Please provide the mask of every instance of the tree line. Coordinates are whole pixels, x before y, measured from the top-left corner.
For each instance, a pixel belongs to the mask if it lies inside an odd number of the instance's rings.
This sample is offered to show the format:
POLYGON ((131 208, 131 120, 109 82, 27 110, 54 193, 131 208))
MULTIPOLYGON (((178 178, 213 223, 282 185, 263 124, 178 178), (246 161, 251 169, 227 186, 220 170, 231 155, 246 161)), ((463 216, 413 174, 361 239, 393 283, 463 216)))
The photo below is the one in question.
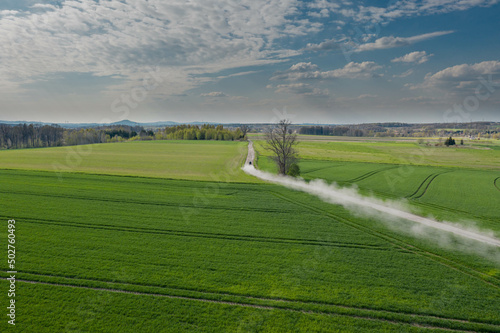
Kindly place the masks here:
POLYGON ((316 135, 342 136, 354 136, 358 137, 361 136, 365 136, 365 131, 356 128, 344 126, 304 126, 299 129, 299 134, 316 135))
POLYGON ((341 136, 360 137, 432 137, 437 136, 441 137, 446 136, 467 136, 473 138, 478 137, 500 139, 500 124, 491 122, 476 122, 472 123, 463 123, 453 124, 449 123, 423 124, 391 123, 379 123, 348 125, 300 126, 297 130, 299 134, 314 135, 341 136))
POLYGON ((205 124, 200 126, 196 125, 182 125, 167 127, 162 130, 159 130, 156 134, 156 139, 179 140, 218 140, 231 141, 245 139, 245 133, 239 128, 232 130, 223 128, 223 125, 215 125, 205 124))
POLYGON ((239 129, 226 129, 221 125, 183 125, 168 127, 154 131, 145 129, 140 126, 110 126, 94 128, 68 129, 62 127, 58 125, 48 125, 24 124, 14 125, 0 124, 0 149, 13 149, 46 147, 65 146, 112 142, 120 142, 130 140, 224 140, 229 141, 245 139, 246 132, 239 129))
POLYGON ((13 126, 4 124, 0 124, 0 148, 6 149, 15 148, 23 148, 46 147, 57 146, 62 145, 64 133, 64 129, 62 127, 55 125, 49 125, 39 126, 31 124, 22 124, 13 126))

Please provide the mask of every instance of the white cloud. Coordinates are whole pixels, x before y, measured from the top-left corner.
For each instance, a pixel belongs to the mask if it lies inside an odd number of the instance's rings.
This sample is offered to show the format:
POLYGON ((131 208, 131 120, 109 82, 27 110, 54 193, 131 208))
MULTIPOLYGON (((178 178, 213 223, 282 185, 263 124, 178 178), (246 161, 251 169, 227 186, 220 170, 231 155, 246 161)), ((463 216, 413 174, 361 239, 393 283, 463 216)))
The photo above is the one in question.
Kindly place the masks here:
POLYGON ((500 61, 486 61, 470 65, 466 64, 449 67, 434 74, 426 78, 427 80, 450 81, 454 81, 475 80, 481 75, 494 74, 498 74, 500 71, 500 61))
POLYGON ((295 72, 302 72, 313 71, 318 70, 318 66, 309 62, 302 62, 291 66, 289 70, 295 72))
POLYGON ((426 75, 423 83, 419 85, 409 85, 410 89, 416 89, 420 88, 433 89, 438 88, 450 91, 459 92, 469 92, 485 82, 492 86, 500 86, 500 84, 495 80, 500 74, 500 61, 486 61, 474 64, 462 64, 446 68, 434 74, 430 73, 426 75))
MULTIPOLYGON (((327 89, 320 89, 304 83, 294 83, 292 84, 281 84, 276 86, 275 93, 283 93, 299 95, 317 97, 326 97, 330 95, 327 89)), ((267 87, 272 88, 272 85, 267 87)))
POLYGON ((309 2, 307 3, 307 7, 313 9, 318 9, 323 10, 321 9, 335 10, 339 8, 340 8, 340 6, 339 1, 333 2, 325 0, 314 0, 316 1, 309 2))
POLYGON ((245 71, 243 72, 237 72, 232 74, 220 76, 217 76, 218 79, 224 79, 234 77, 243 76, 258 73, 262 71, 245 71))
POLYGON ((409 102, 421 104, 426 104, 438 101, 435 98, 426 96, 417 96, 415 97, 409 97, 401 98, 400 101, 403 102, 407 103, 409 102))
POLYGON ((206 97, 217 97, 215 98, 222 97, 226 97, 228 96, 224 93, 219 91, 215 92, 212 92, 199 94, 201 95, 199 96, 206 97))
POLYGON ((78 72, 91 73, 96 76, 120 75, 125 78, 125 84, 120 89, 129 89, 140 82, 151 66, 159 66, 169 79, 164 94, 180 93, 209 79, 189 75, 219 71, 223 69, 268 64, 282 61, 288 57, 298 53, 278 48, 274 42, 277 38, 299 36, 318 31, 322 24, 298 18, 300 1, 296 0, 257 0, 244 3, 234 0, 192 0, 187 6, 184 0, 161 1, 115 0, 97 2, 92 0, 63 1, 58 7, 45 4, 37 4, 18 15, 13 11, 2 11, 0 18, 0 59, 0 86, 9 86, 14 90, 24 83, 42 78, 48 74, 59 72, 78 72), (44 11, 34 9, 52 9, 44 11))
POLYGON ((19 13, 18 11, 14 10, 0 10, 0 16, 13 16, 19 13))
POLYGON ((413 75, 414 70, 412 69, 410 69, 398 75, 393 75, 394 78, 402 78, 410 76, 412 73, 413 75))
POLYGON ((405 0, 403 1, 394 1, 391 6, 385 7, 363 6, 361 5, 356 8, 345 8, 339 11, 343 15, 351 18, 359 22, 368 22, 377 23, 388 22, 398 18, 448 13, 450 12, 467 10, 474 7, 489 7, 499 2, 499 0, 405 0))
MULTIPOLYGON (((374 34, 362 34, 355 40, 350 37, 342 36, 324 41, 320 43, 308 43, 304 49, 307 51, 322 51, 345 48, 347 50, 358 52, 392 48, 407 46, 419 42, 436 37, 453 33, 455 31, 439 31, 435 32, 429 33, 408 37, 401 37, 389 36, 378 38, 374 42, 366 43, 378 35, 374 34)), ((428 55, 429 58, 432 55, 428 55)))
POLYGON ((378 97, 378 95, 370 94, 362 94, 356 97, 339 97, 335 99, 338 102, 344 103, 361 102, 371 99, 374 99, 378 97))
POLYGON ((329 17, 330 13, 328 9, 323 9, 318 12, 308 12, 307 14, 310 16, 318 18, 324 18, 329 17))
POLYGON ((339 49, 340 47, 340 41, 335 39, 331 39, 320 43, 319 44, 309 43, 306 45, 305 50, 314 51, 321 51, 335 49, 339 49))
POLYGON ((381 75, 374 73, 383 67, 371 61, 364 61, 366 62, 359 63, 351 62, 345 65, 343 68, 330 71, 324 73, 325 78, 348 78, 352 79, 357 78, 368 78, 377 77, 381 75))
POLYGON ((359 95, 357 98, 357 99, 361 99, 374 98, 378 97, 378 95, 368 94, 361 94, 363 95, 359 95))
POLYGON ((427 62, 432 55, 433 57, 433 54, 427 54, 426 51, 416 51, 407 54, 401 57, 395 58, 390 61, 395 62, 401 62, 408 63, 421 64, 427 62))
POLYGON ((30 8, 48 9, 50 9, 55 10, 57 7, 51 4, 47 4, 37 3, 33 5, 30 8))
POLYGON ((439 31, 431 33, 423 34, 410 37, 397 37, 391 36, 379 38, 372 43, 368 43, 362 44, 357 47, 356 51, 360 52, 380 49, 385 49, 406 46, 422 41, 432 38, 449 34, 453 33, 455 31, 439 31))
POLYGON ((345 78, 350 79, 369 78, 381 76, 375 72, 383 67, 374 62, 369 61, 360 63, 351 62, 347 64, 342 68, 328 71, 320 71, 317 66, 310 63, 299 63, 290 67, 290 69, 284 72, 276 72, 270 80, 287 80, 291 81, 306 80, 321 80, 345 78))

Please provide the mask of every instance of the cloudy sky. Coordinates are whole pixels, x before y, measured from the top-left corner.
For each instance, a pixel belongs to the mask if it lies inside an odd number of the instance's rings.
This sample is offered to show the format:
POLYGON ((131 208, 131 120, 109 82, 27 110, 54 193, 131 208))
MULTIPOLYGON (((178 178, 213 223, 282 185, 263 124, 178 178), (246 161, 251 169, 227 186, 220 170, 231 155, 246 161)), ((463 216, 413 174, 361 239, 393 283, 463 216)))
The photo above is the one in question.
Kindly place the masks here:
POLYGON ((488 120, 500 121, 500 0, 420 0, 382 1, 312 0, 74 0, 70 1, 2 0, 0 4, 0 119, 58 122, 105 122, 129 119, 136 121, 157 121, 270 122, 283 115, 298 123, 353 123, 395 121, 418 122, 440 122, 488 120))

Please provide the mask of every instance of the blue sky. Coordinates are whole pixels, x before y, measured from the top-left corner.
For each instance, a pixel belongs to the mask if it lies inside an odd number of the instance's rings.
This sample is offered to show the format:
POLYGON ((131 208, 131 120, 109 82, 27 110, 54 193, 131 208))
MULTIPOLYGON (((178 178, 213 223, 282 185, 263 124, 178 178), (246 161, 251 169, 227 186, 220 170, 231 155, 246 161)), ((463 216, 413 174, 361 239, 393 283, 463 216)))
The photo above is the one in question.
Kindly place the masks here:
POLYGON ((500 121, 500 0, 431 0, 379 1, 217 0, 168 1, 154 0, 81 0, 63 1, 10 0, 0 2, 0 94, 2 102, 0 119, 63 122, 107 122, 128 119, 139 121, 157 121, 270 122, 283 115, 298 123, 351 123, 397 121, 412 122, 460 122, 484 120, 500 121))

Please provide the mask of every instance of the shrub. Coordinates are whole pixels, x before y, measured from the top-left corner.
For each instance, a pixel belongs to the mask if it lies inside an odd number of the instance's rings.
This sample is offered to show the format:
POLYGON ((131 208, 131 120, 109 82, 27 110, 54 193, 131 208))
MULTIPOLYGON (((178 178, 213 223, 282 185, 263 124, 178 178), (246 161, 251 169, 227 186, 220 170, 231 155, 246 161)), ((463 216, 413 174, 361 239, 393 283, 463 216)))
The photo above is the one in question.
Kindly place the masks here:
POLYGON ((296 163, 292 163, 294 164, 291 164, 287 173, 287 175, 294 177, 296 177, 300 176, 300 168, 296 163))
POLYGON ((456 144, 455 140, 451 137, 449 137, 449 138, 445 140, 444 144, 447 146, 454 145, 456 144))

